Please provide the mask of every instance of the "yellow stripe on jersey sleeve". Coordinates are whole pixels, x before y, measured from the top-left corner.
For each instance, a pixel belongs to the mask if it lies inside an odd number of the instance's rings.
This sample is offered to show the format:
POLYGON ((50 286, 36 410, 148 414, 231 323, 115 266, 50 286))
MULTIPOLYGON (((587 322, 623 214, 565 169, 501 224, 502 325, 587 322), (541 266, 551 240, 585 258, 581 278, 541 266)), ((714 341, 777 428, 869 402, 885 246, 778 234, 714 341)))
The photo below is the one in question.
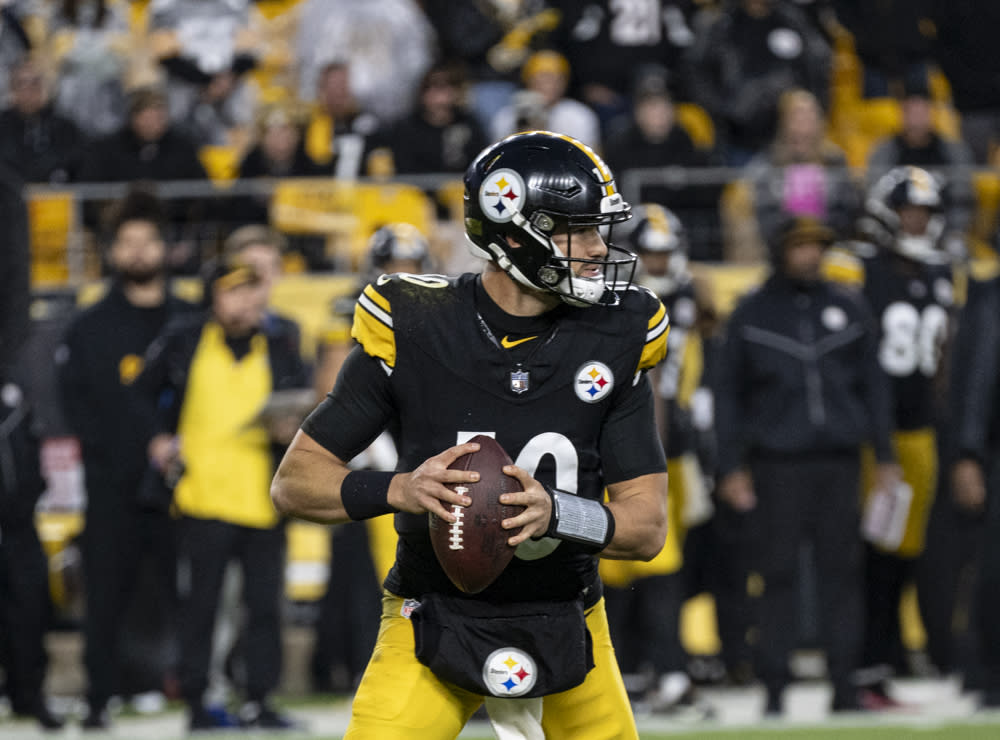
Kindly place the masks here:
POLYGON ((356 304, 351 336, 361 344, 367 354, 382 360, 390 367, 394 367, 396 356, 395 338, 390 304, 389 300, 379 293, 373 285, 368 285, 363 291, 356 304))
POLYGON ((667 339, 669 332, 669 322, 664 305, 657 300, 657 309, 649 320, 647 329, 646 340, 640 360, 638 370, 648 370, 663 360, 667 351, 667 339))
POLYGON ((822 274, 828 280, 841 284, 853 287, 861 287, 865 281, 865 271, 863 262, 854 255, 841 248, 832 248, 826 251, 822 265, 822 274))

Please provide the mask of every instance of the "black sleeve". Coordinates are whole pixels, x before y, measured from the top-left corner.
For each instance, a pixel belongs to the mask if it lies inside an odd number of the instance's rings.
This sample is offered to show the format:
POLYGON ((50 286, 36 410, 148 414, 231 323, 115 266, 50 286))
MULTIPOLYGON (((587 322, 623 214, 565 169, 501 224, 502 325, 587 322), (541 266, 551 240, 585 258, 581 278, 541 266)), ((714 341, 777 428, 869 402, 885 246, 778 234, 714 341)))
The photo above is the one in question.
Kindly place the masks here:
POLYGON ((71 431, 84 443, 95 444, 101 441, 104 429, 101 419, 102 415, 92 402, 98 393, 91 368, 94 361, 92 355, 93 345, 80 336, 83 328, 79 321, 72 321, 55 355, 58 393, 62 413, 71 431))
POLYGON ((22 526, 31 526, 36 504, 46 486, 41 470, 38 438, 32 428, 32 417, 22 397, 18 405, 8 410, 6 406, 0 411, 0 454, 2 473, 0 477, 0 528, 14 528, 22 526))
POLYGON ((166 433, 175 434, 178 425, 189 362, 185 363, 181 358, 183 351, 181 335, 169 328, 150 345, 145 354, 143 371, 135 381, 139 398, 150 399, 151 406, 150 413, 153 423, 150 438, 158 434, 166 433))
POLYGON ((333 389, 303 423, 302 429, 321 445, 342 460, 348 461, 365 449, 385 430, 396 411, 391 394, 390 381, 378 360, 365 353, 361 346, 356 346, 347 357, 333 389))
POLYGON ((971 284, 968 300, 959 319, 953 358, 953 373, 950 393, 956 454, 960 457, 977 459, 982 462, 986 458, 992 416, 996 406, 996 391, 1000 366, 1000 326, 996 318, 1000 309, 1000 283, 996 279, 985 284, 971 284))
POLYGON ((600 450, 605 482, 610 484, 632 479, 643 475, 666 472, 666 461, 655 423, 654 404, 651 386, 647 374, 643 373, 636 384, 624 391, 605 419, 600 440, 600 450))
POLYGON ((879 335, 875 318, 865 303, 859 303, 862 307, 861 318, 866 334, 863 348, 862 369, 863 394, 871 416, 869 427, 870 431, 870 441, 873 447, 876 459, 880 463, 892 462, 895 458, 892 444, 893 410, 891 380, 879 362, 878 355, 879 335))
POLYGON ((725 337, 715 376, 715 385, 714 389, 716 413, 715 425, 718 441, 718 474, 720 478, 738 469, 744 464, 747 444, 745 424, 745 379, 747 370, 744 360, 744 350, 742 336, 742 312, 738 307, 731 315, 725 330, 725 337))
POLYGON ((21 185, 16 175, 8 167, 0 166, 0 222, 4 227, 4 242, 0 251, 0 378, 6 377, 29 333, 30 275, 30 253, 27 209, 21 191, 21 185))

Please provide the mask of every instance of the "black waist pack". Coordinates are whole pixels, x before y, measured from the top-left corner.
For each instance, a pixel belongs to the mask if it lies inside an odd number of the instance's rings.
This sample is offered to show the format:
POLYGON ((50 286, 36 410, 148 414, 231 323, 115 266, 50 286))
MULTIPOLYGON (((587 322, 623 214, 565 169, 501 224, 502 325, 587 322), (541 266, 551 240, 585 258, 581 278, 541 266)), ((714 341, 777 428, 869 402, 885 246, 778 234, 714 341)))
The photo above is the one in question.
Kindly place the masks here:
POLYGON ((507 697, 539 697, 567 690, 581 684, 594 664, 592 638, 586 625, 582 597, 571 601, 514 603, 501 605, 438 594, 425 594, 410 616, 414 630, 416 658, 440 679, 477 694, 507 697))

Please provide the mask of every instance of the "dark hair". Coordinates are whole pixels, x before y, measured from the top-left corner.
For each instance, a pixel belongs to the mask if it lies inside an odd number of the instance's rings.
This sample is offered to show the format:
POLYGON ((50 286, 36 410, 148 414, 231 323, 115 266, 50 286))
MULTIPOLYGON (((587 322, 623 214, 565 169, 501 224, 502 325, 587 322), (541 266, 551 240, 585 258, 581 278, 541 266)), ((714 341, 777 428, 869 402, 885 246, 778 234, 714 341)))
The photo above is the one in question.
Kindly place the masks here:
MULTIPOLYGON (((75 25, 79 22, 80 12, 80 4, 79 0, 61 0, 58 15, 75 25)), ((103 24, 108 15, 108 10, 106 0, 96 0, 97 8, 97 14, 95 26, 99 27, 103 24)))
POLYGON ((108 210, 106 220, 106 233, 111 241, 125 223, 132 221, 143 221, 148 222, 155 226, 162 237, 165 231, 166 214, 164 206, 148 184, 141 183, 134 183, 127 194, 120 200, 112 204, 108 210))
POLYGON ((281 233, 269 226, 261 224, 248 224, 235 229, 226 239, 223 246, 223 254, 227 256, 238 255, 246 248, 252 245, 262 244, 270 246, 283 254, 287 249, 287 239, 281 233))

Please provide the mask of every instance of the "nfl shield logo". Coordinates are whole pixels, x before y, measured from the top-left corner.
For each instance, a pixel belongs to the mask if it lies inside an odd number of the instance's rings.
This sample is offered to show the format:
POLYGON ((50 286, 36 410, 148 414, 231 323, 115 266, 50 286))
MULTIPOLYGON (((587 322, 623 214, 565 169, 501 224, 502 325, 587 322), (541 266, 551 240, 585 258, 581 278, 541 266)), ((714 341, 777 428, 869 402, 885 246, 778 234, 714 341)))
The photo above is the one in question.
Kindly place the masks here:
POLYGON ((520 394, 529 390, 529 373, 527 372, 514 370, 510 372, 510 389, 515 393, 520 394))

